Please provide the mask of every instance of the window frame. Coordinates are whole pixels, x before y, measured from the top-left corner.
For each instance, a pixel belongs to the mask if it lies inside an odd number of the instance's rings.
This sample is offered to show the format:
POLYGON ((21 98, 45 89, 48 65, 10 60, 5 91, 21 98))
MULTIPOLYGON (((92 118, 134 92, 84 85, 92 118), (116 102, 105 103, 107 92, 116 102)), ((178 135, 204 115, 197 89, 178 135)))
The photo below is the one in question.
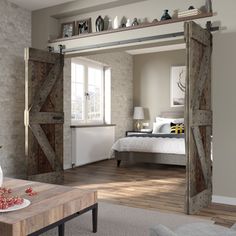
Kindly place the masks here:
MULTIPOLYGON (((78 64, 83 66, 84 67, 84 71, 83 94, 84 92, 83 98, 84 96, 83 103, 84 110, 82 113, 82 120, 77 120, 72 118, 72 108, 71 111, 71 124, 74 125, 82 125, 80 126, 87 125, 99 125, 106 124, 106 117, 107 115, 105 110, 106 108, 106 103, 105 99, 106 89, 105 83, 106 75, 106 71, 111 69, 110 68, 101 63, 89 59, 83 58, 72 58, 71 63, 71 73, 72 71, 72 64, 78 64), (89 86, 88 85, 89 80, 88 73, 89 67, 94 69, 98 69, 101 70, 102 76, 102 83, 101 87, 102 91, 102 96, 101 94, 102 102, 101 113, 102 119, 96 120, 94 120, 88 119, 88 100, 85 94, 86 93, 88 93, 89 86)), ((72 73, 71 74, 71 105, 72 103, 72 94, 73 84, 76 82, 73 82, 72 73)))

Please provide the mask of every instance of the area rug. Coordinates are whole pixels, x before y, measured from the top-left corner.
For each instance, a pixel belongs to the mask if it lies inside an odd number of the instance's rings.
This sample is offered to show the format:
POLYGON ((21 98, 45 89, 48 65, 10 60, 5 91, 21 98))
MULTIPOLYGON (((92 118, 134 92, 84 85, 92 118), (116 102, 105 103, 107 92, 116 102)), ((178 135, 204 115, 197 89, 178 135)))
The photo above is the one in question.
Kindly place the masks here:
MULTIPOLYGON (((187 223, 202 222, 212 223, 214 222, 201 219, 194 216, 187 216, 179 214, 172 214, 154 211, 123 206, 99 202, 98 230, 99 231, 95 234, 91 232, 92 228, 92 221, 91 212, 87 213, 76 218, 66 223, 66 227, 65 234, 67 236, 149 236, 149 228, 157 224, 162 224, 172 229, 187 223)), ((47 233, 43 234, 43 236, 58 236, 57 230, 53 229, 47 233)))

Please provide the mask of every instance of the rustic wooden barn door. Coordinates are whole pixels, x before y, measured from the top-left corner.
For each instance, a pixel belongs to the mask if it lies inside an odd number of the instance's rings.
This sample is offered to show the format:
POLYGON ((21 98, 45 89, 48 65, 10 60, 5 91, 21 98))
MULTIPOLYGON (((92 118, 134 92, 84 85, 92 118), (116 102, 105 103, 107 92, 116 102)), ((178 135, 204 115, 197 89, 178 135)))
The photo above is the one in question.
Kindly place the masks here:
POLYGON ((45 182, 58 183, 62 181, 63 177, 62 171, 63 169, 63 125, 64 121, 63 104, 63 72, 64 58, 62 54, 48 52, 31 48, 27 48, 25 51, 25 61, 26 67, 25 71, 26 75, 25 88, 25 144, 27 163, 27 168, 28 178, 33 180, 45 182))
POLYGON ((187 214, 193 214, 211 203, 212 193, 211 153, 212 116, 211 103, 211 64, 212 42, 212 36, 210 32, 201 28, 200 26, 193 22, 185 22, 185 36, 187 51, 187 67, 186 90, 185 118, 186 130, 186 146, 187 168, 187 179, 186 204, 185 206, 187 214))

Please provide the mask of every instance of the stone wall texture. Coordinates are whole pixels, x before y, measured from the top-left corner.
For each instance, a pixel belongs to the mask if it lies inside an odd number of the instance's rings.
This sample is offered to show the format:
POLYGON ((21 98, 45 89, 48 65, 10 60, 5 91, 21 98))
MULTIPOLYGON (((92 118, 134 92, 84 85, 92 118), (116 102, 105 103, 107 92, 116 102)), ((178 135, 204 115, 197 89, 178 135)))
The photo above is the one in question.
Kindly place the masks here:
POLYGON ((17 177, 24 176, 26 172, 25 165, 24 142, 24 107, 25 91, 24 87, 25 83, 24 74, 24 47, 31 47, 31 13, 28 11, 20 8, 15 5, 4 0, 0 0, 0 83, 0 146, 4 146, 0 151, 0 164, 2 167, 4 175, 17 177))

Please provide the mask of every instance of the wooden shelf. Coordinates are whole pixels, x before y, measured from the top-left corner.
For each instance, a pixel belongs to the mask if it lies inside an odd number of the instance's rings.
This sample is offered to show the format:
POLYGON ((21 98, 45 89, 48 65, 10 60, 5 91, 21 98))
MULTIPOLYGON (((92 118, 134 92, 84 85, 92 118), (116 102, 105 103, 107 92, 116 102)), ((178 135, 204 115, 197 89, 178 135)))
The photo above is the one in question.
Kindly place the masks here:
POLYGON ((127 31, 132 30, 145 28, 155 26, 168 24, 180 22, 188 21, 196 19, 204 18, 213 16, 213 13, 203 13, 205 14, 200 14, 195 16, 179 18, 169 20, 154 22, 156 23, 149 23, 143 24, 136 26, 127 27, 123 28, 108 30, 100 32, 95 32, 86 34, 71 36, 73 37, 54 39, 56 40, 50 40, 49 43, 53 43, 66 41, 76 39, 90 37, 101 35, 109 34, 119 32, 127 31))

